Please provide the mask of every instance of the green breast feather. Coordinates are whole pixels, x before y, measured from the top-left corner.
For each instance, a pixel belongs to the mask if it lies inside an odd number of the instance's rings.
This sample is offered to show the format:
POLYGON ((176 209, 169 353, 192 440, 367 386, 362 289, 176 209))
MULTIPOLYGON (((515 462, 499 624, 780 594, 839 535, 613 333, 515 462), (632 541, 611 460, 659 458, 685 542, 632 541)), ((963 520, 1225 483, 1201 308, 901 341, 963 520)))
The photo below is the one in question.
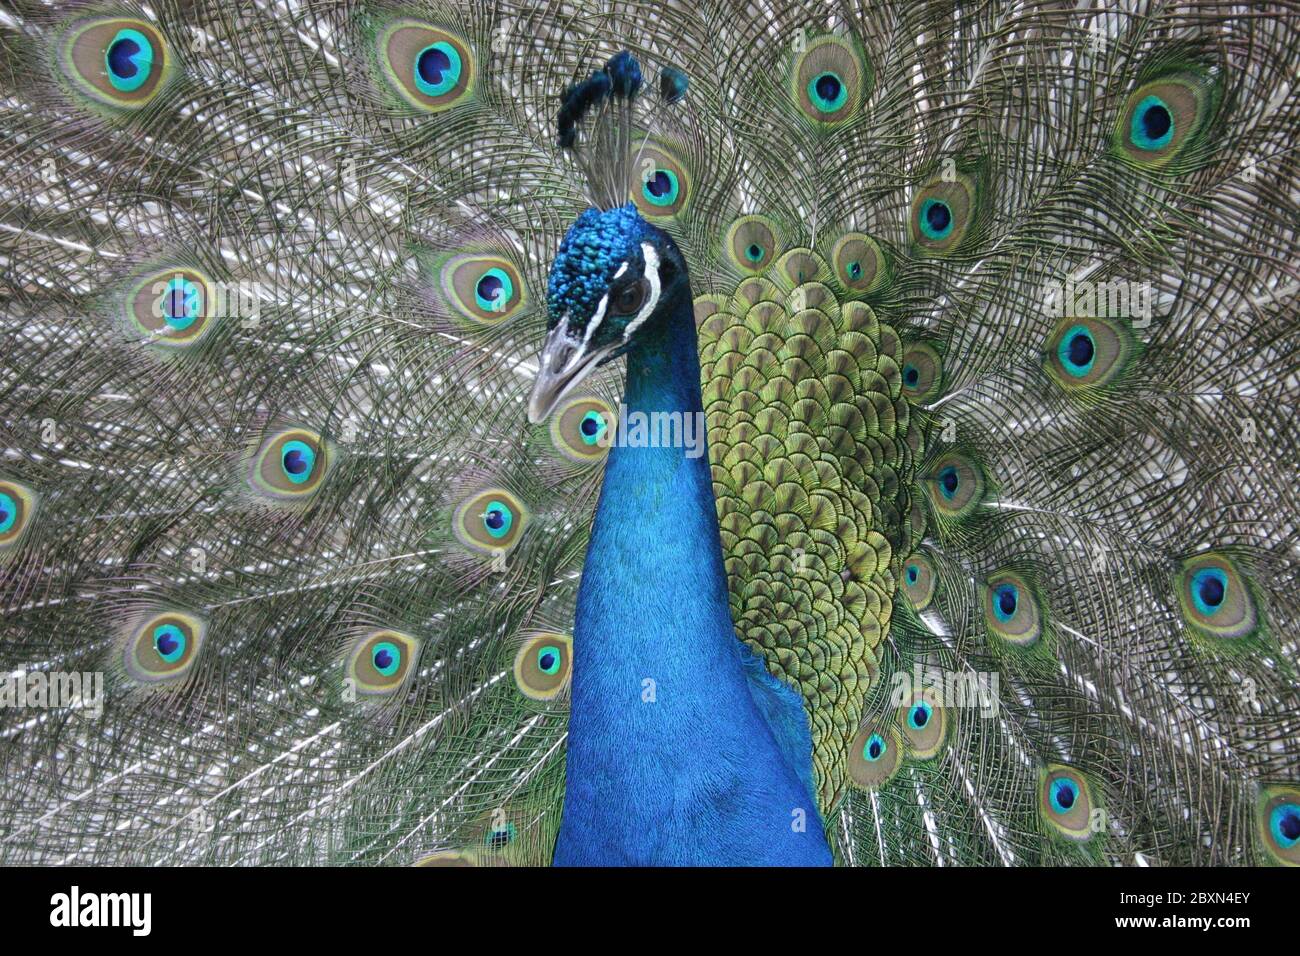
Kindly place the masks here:
POLYGON ((900 566, 913 540, 911 485, 919 426, 903 394, 900 336, 864 302, 853 300, 816 251, 793 248, 763 273, 741 280, 732 296, 703 296, 696 300, 710 456, 736 634, 765 658, 771 672, 801 690, 812 728, 816 785, 823 809, 833 808, 845 783, 848 747, 858 729, 866 693, 879 671, 876 652, 890 625, 900 566))

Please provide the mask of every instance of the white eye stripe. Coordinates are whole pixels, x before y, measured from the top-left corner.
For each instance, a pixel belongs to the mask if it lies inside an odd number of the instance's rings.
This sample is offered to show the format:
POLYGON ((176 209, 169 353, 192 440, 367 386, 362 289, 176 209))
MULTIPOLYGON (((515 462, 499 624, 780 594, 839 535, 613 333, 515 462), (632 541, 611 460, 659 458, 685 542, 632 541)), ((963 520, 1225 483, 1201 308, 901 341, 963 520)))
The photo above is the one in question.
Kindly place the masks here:
POLYGON ((606 292, 599 302, 598 307, 592 318, 589 322, 584 333, 582 345, 584 349, 589 342, 594 332, 601 323, 605 315, 608 303, 609 294, 606 292))
POLYGON ((645 262, 644 278, 648 281, 650 288, 646 301, 637 315, 627 326, 622 336, 625 343, 637 328, 646 321, 656 308, 661 289, 659 270, 660 261, 656 251, 653 246, 643 242, 641 246, 645 262))
POLYGON ((616 272, 613 277, 615 280, 621 277, 626 272, 629 267, 629 261, 624 261, 616 272))

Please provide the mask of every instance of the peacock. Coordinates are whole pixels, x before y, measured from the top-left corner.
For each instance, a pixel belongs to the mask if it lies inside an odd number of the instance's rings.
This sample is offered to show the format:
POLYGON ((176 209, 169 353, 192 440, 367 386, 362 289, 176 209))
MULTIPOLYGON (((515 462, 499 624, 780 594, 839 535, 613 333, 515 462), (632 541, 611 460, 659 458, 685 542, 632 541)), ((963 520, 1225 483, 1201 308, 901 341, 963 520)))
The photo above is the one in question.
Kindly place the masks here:
POLYGON ((548 0, 10 1, 0 13, 0 222, 4 345, 0 368, 0 860, 10 863, 276 865, 1295 865, 1300 862, 1299 259, 1299 8, 1294 3, 816 0, 548 0))

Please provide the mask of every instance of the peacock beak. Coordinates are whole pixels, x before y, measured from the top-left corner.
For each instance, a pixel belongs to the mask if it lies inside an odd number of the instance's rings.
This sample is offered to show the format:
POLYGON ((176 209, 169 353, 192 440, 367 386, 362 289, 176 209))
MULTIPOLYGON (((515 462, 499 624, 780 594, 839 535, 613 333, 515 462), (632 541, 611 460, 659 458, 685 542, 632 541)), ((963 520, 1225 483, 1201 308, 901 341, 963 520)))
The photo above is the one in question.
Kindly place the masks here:
POLYGON ((528 403, 528 418, 533 425, 543 422, 560 401, 598 365, 616 351, 616 344, 600 348, 591 348, 588 341, 578 342, 570 338, 567 331, 568 320, 566 316, 548 335, 539 357, 537 375, 528 403))

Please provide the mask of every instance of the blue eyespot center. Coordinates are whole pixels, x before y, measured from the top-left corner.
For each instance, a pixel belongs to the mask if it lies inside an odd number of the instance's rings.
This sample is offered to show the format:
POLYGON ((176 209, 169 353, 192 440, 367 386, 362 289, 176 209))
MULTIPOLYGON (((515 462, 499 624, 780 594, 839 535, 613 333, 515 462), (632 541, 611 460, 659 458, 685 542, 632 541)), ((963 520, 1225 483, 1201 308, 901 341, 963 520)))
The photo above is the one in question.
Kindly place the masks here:
POLYGON ((164 296, 162 312, 164 320, 169 327, 178 331, 183 331, 192 325, 203 311, 202 291, 196 283, 181 276, 176 276, 169 281, 164 296))
POLYGON ((415 59, 414 79, 417 89, 424 94, 433 97, 442 96, 454 89, 462 75, 462 63, 460 55, 453 45, 444 41, 440 41, 423 48, 415 59))
POLYGON ((846 86, 837 74, 828 71, 819 74, 810 81, 808 88, 809 97, 819 111, 829 113, 840 109, 845 103, 848 93, 846 86))
POLYGON ((861 262, 857 261, 853 261, 848 263, 846 271, 850 278, 854 280, 861 278, 863 271, 861 262))
POLYGON ((1173 138, 1175 127, 1173 116, 1167 104, 1157 96, 1147 96, 1141 100, 1134 111, 1130 127, 1131 139, 1134 145, 1143 150, 1152 151, 1158 150, 1168 145, 1173 138))
POLYGON ((136 30, 127 28, 119 30, 105 51, 105 63, 110 84, 117 90, 128 93, 137 90, 150 78, 154 56, 153 46, 145 35, 136 30))
POLYGON ((481 278, 476 289, 479 299, 495 302, 503 285, 502 281, 497 277, 489 274, 481 278))
POLYGON ((1070 811, 1077 801, 1079 793, 1077 783, 1067 778, 1058 778, 1051 783, 1050 798, 1052 808, 1058 813, 1066 813, 1070 811))
POLYGON ((914 704, 909 713, 908 720, 911 727, 918 730, 924 729, 929 723, 932 713, 932 708, 927 702, 919 702, 914 704))
POLYGON ((888 751, 888 745, 881 735, 877 734, 872 734, 867 741, 863 749, 863 758, 869 762, 875 762, 881 759, 888 751))
POLYGON ((915 564, 907 566, 906 571, 906 577, 909 584, 914 584, 917 582, 919 575, 919 568, 915 564))
POLYGON ((281 460, 284 473, 294 484, 301 484, 310 478, 314 465, 316 454, 314 450, 305 442, 294 440, 285 443, 281 453, 281 460))
POLYGON ((586 413, 579 425, 579 429, 583 442, 588 445, 594 445, 598 443, 608 427, 604 416, 599 412, 593 410, 586 413))
POLYGON ((509 531, 513 523, 513 513, 509 507, 503 503, 493 500, 487 507, 482 515, 482 519, 488 534, 494 538, 504 537, 509 531))
POLYGON ((1300 805, 1292 803, 1285 803, 1274 807, 1270 816, 1270 829, 1274 839, 1283 849, 1289 849, 1300 842, 1300 805))
POLYGON ((562 662, 562 656, 559 648, 552 645, 547 645, 539 649, 537 656, 537 663, 540 670, 547 675, 553 675, 559 672, 562 662))
POLYGON ((957 492, 959 485, 959 479, 957 471, 954 466, 947 466, 939 472, 938 479, 941 493, 945 499, 952 500, 957 492))
POLYGON ((390 642, 381 642, 372 649, 372 663, 376 671, 385 676, 391 676, 397 672, 401 663, 401 651, 396 645, 390 642))
POLYGON ((765 253, 762 247, 755 243, 748 246, 746 250, 746 256, 749 261, 756 264, 763 260, 765 253))
POLYGON ((184 653, 186 645, 186 640, 184 632, 174 624, 162 624, 154 629, 153 638, 154 648, 162 659, 169 664, 179 660, 184 653))
POLYGON ((517 829, 511 822, 502 827, 496 828, 488 832, 485 842, 491 849, 498 850, 508 846, 517 837, 517 829))
POLYGON ((928 239, 936 241, 945 239, 953 230, 953 216, 951 208, 946 201, 938 199, 926 199, 922 204, 919 217, 922 232, 928 239))
POLYGON ((904 366, 903 375, 903 380, 905 385, 911 388, 915 388, 919 381, 919 371, 914 365, 908 364, 904 366))
POLYGON ((658 168, 647 175, 643 183, 643 195, 652 204, 658 206, 667 206, 675 202, 679 194, 680 186, 678 178, 672 170, 658 168))
POLYGON ((0 492, 0 534, 10 531, 17 519, 18 511, 17 503, 13 497, 7 493, 0 492))
POLYGON ((1228 578, 1224 570, 1216 567, 1199 568, 1193 575, 1190 588, 1195 606, 1198 612, 1206 616, 1213 615, 1221 609, 1227 596, 1228 578))
POLYGON ((1018 588, 1011 584, 1002 584, 997 587, 995 591, 993 606, 995 614, 1000 621, 1007 622, 1013 617, 1018 606, 1018 588))

